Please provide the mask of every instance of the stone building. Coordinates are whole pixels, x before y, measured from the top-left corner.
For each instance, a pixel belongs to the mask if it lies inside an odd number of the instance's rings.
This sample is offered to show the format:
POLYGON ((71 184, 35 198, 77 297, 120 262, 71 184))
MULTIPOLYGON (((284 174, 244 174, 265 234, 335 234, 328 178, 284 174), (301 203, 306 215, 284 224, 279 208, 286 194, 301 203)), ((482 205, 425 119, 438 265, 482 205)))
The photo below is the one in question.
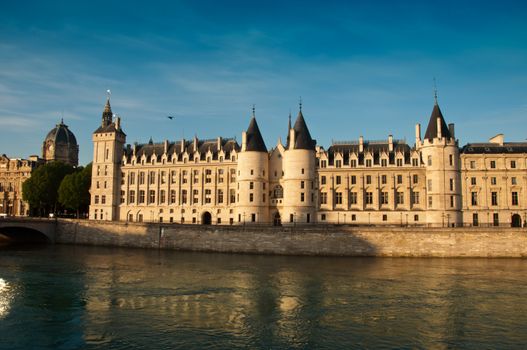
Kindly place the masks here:
POLYGON ((61 122, 54 127, 47 135, 43 143, 42 150, 42 158, 46 161, 60 161, 74 166, 78 166, 78 156, 79 148, 74 135, 64 123, 62 118, 61 122))
POLYGON ((242 135, 241 146, 233 139, 220 138, 208 140, 193 139, 170 142, 125 145, 126 139, 118 118, 113 119, 109 100, 107 100, 100 127, 93 134, 94 149, 90 220, 108 220, 216 224, 282 224, 287 225, 320 223, 370 225, 412 225, 435 226, 490 225, 520 226, 526 218, 527 204, 524 193, 527 183, 527 143, 504 143, 501 136, 493 138, 490 144, 470 144, 460 148, 455 137, 454 125, 446 123, 436 100, 423 138, 420 125, 416 125, 414 146, 389 136, 387 140, 369 141, 361 137, 355 141, 335 142, 326 150, 312 139, 301 106, 293 127, 290 115, 286 144, 279 140, 274 148, 268 150, 260 132, 253 109, 248 128, 242 135))
POLYGON ((25 216, 29 214, 29 208, 26 202, 22 198, 22 183, 29 178, 33 169, 42 163, 42 160, 36 156, 32 156, 27 159, 10 159, 5 154, 0 156, 0 214, 8 216, 25 216))
POLYGON ((47 135, 43 143, 42 152, 42 159, 35 155, 28 158, 30 159, 11 159, 4 155, 0 156, 0 214, 11 216, 25 216, 29 214, 29 206, 22 198, 22 183, 30 177, 33 170, 40 165, 50 161, 61 161, 74 166, 78 166, 78 156, 79 148, 75 137, 66 124, 61 120, 47 135))

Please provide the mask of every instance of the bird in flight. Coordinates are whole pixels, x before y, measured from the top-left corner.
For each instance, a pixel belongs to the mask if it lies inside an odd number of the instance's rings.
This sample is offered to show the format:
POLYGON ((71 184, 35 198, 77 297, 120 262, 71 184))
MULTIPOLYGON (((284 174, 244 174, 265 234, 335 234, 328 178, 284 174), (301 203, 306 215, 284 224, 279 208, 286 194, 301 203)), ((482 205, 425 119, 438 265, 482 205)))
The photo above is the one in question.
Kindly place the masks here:
POLYGON ((173 116, 167 116, 168 119, 172 120, 176 117, 173 116))

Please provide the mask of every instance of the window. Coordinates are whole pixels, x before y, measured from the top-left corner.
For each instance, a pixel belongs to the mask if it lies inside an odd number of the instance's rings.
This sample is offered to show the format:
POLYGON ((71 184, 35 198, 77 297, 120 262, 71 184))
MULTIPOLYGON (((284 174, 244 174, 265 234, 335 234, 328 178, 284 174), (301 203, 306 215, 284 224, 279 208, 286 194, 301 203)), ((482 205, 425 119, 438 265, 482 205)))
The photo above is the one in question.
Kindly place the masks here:
POLYGON ((351 163, 351 167, 353 168, 357 167, 357 161, 358 160, 354 159, 349 163, 351 163))
POLYGON ((387 165, 387 159, 381 159, 381 165, 382 167, 386 167, 387 165))
POLYGON ((427 159, 427 165, 430 166, 432 165, 432 157, 430 154, 427 159))
POLYGON ((371 175, 367 175, 366 178, 366 184, 371 184, 372 179, 371 181, 371 175))
POLYGON ((417 184, 419 179, 418 175, 413 175, 412 179, 413 183, 413 184, 417 184))
POLYGON ((474 213, 473 216, 473 226, 478 226, 479 224, 478 214, 476 213, 474 213))
POLYGON ((130 182, 131 185, 135 184, 135 173, 131 172, 129 176, 130 182))
POLYGON ((342 164, 342 160, 336 160, 335 163, 335 167, 337 168, 341 168, 342 164))
POLYGON ((497 183, 496 177, 491 177, 491 185, 496 185, 497 183))
POLYGON ((366 192, 365 200, 366 204, 373 204, 373 193, 371 192, 366 192))
POLYGON ((255 194, 251 193, 249 195, 249 201, 252 202, 254 201, 254 195, 255 194))
POLYGON ((199 182, 199 172, 198 170, 194 170, 193 175, 193 183, 195 183, 195 184, 199 182))
POLYGON ((449 156, 449 165, 452 166, 453 166, 453 156, 451 153, 449 156))
POLYGON ((176 192, 175 190, 171 190, 170 193, 170 204, 172 204, 176 203, 176 192))
POLYGON ((387 182, 387 177, 386 175, 382 175, 381 178, 381 182, 382 184, 386 184, 387 182))
POLYGON ((275 187, 273 193, 274 198, 283 198, 283 190, 282 186, 278 185, 276 186, 275 187))
POLYGON ((342 192, 335 192, 335 204, 342 204, 342 192))
POLYGON ((428 188, 427 186, 428 191, 432 191, 432 180, 430 179, 429 178, 427 182, 428 184, 428 188))
POLYGON ((449 179, 450 191, 454 191, 454 179, 452 178, 449 179))
POLYGON ((251 169, 250 171, 250 175, 253 175, 254 173, 254 169, 251 169))
POLYGON ((419 204, 419 192, 411 192, 411 203, 414 204, 419 204))
POLYGON ((517 178, 515 177, 511 177, 511 184, 513 185, 517 185, 517 178))
POLYGON ((476 167, 476 162, 474 161, 470 161, 470 167, 471 169, 475 169, 476 167))
POLYGON ((493 225, 495 226, 499 226, 499 215, 498 213, 494 213, 493 216, 493 225))
POLYGON ((223 203, 223 199, 224 193, 223 195, 223 190, 219 189, 217 195, 217 201, 219 204, 223 203))
POLYGON ((419 162, 418 164, 418 159, 416 158, 412 158, 412 166, 418 166, 419 162))
POLYGON ((471 185, 476 185, 477 181, 476 183, 476 178, 475 177, 471 177, 471 185))
POLYGON ((206 204, 210 204, 211 202, 211 189, 205 189, 205 202, 206 204))
POLYGON ((403 165, 403 160, 399 158, 396 160, 396 165, 400 167, 401 166, 403 165))
POLYGON ((419 215, 414 215, 414 220, 415 222, 419 221, 419 215))
POLYGON ((135 203, 135 191, 133 190, 132 189, 129 193, 129 202, 131 203, 135 203))
POLYGON ((326 219, 326 214, 321 214, 321 221, 325 221, 326 219))
POLYGON ((101 197, 101 204, 105 204, 106 202, 106 197, 107 196, 103 195, 101 197))
POLYGON ((301 174, 304 174, 305 172, 304 168, 301 169, 301 174))
POLYGON ((450 198, 450 207, 453 208, 455 203, 454 202, 454 196, 451 195, 450 198))
POLYGON ((256 214, 255 213, 251 213, 251 222, 256 222, 256 214))
POLYGON ((350 192, 350 204, 357 204, 357 192, 350 192))
POLYGON ((205 172, 205 182, 207 183, 211 183, 212 181, 212 170, 208 169, 205 172))
POLYGON ((327 204, 327 193, 325 192, 321 192, 320 195, 320 204, 327 204))
POLYGON ((254 189, 254 184, 255 183, 251 182, 249 184, 249 189, 252 190, 254 189))
POLYGON ((428 207, 431 208, 432 208, 433 203, 433 199, 432 196, 428 196, 428 207))
POLYGON ((372 165, 372 160, 370 159, 366 159, 366 167, 371 167, 372 165))
POLYGON ((497 206, 498 204, 498 193, 496 192, 491 192, 491 205, 493 206, 497 206))
POLYGON ((492 160, 491 162, 490 160, 490 168, 495 169, 496 167, 496 161, 492 160))
POLYGON ((336 185, 340 185, 341 183, 341 176, 336 176, 336 185))
POLYGON ((518 192, 512 192, 512 196, 511 197, 512 201, 512 205, 518 205, 518 192))
POLYGON ((305 195, 302 191, 300 198, 300 201, 303 202, 305 201, 305 195))
POLYGON ((305 182, 303 181, 301 181, 301 185, 300 188, 303 189, 305 188, 305 182))
POLYGON ((166 173, 165 171, 161 171, 160 180, 161 180, 161 184, 165 184, 166 182, 166 173))
POLYGON ((223 178, 224 172, 224 170, 223 169, 219 169, 218 172, 218 183, 223 183, 224 181, 224 176, 223 178))
POLYGON ((145 174, 144 172, 140 172, 139 175, 139 184, 142 185, 145 183, 145 174))
POLYGON ((187 183, 187 174, 188 174, 186 170, 183 170, 182 173, 181 178, 182 176, 182 182, 183 184, 187 183))
POLYGON ((99 196, 97 195, 95 195, 94 200, 94 204, 98 204, 99 202, 99 196))
POLYGON ((353 175, 351 177, 351 183, 352 185, 356 184, 356 177, 357 176, 353 175))
POLYGON ((401 175, 397 175, 397 182, 398 184, 402 184, 403 182, 403 176, 401 175))
POLYGON ((515 160, 511 160, 510 165, 511 169, 515 169, 516 167, 516 162, 515 160))
POLYGON ((471 204, 474 206, 478 205, 477 204, 477 192, 471 192, 471 204))
POLYGON ((326 184, 326 176, 321 176, 321 184, 324 185, 326 184))
POLYGON ((234 203, 236 202, 236 198, 235 191, 234 189, 230 189, 230 203, 234 203))
POLYGON ((149 204, 154 203, 155 203, 155 192, 154 190, 150 190, 149 193, 149 202, 148 202, 149 204))
POLYGON ((327 166, 327 161, 325 160, 321 160, 321 163, 320 161, 321 168, 326 168, 327 166))
POLYGON ((166 199, 166 194, 165 190, 161 190, 160 193, 160 203, 165 203, 166 199))
POLYGON ((388 192, 381 192, 380 199, 380 204, 388 204, 388 192))
POLYGON ((151 171, 149 174, 149 184, 155 184, 155 181, 156 175, 154 171, 151 171))
POLYGON ((398 205, 400 205, 404 204, 404 192, 397 192, 397 197, 396 204, 398 205))
POLYGON ((139 193, 138 203, 142 204, 145 203, 145 192, 144 190, 140 190, 139 193))
POLYGON ((199 202, 199 191, 196 189, 194 189, 193 192, 193 203, 195 204, 199 202))
POLYGON ((382 219, 382 221, 387 221, 387 215, 385 214, 383 214, 382 219))

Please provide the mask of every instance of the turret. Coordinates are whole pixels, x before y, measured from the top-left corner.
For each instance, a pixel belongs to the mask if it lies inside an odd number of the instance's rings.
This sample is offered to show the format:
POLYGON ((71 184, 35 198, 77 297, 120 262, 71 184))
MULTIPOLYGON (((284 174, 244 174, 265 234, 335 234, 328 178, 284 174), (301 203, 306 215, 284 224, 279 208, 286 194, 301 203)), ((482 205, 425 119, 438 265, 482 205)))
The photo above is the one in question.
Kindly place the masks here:
POLYGON ((426 193, 427 215, 427 224, 431 226, 445 226, 460 225, 462 222, 461 205, 461 191, 460 160, 458 144, 453 134, 454 128, 453 123, 448 127, 442 114, 436 99, 430 119, 423 140, 420 140, 420 130, 416 128, 416 143, 419 144, 419 149, 421 153, 426 170, 426 193))
POLYGON ((93 220, 119 220, 119 209, 121 189, 121 172, 120 168, 126 136, 121 127, 120 119, 116 118, 112 121, 112 112, 110 104, 110 97, 108 96, 102 116, 102 121, 101 125, 93 134, 92 139, 94 146, 92 169, 91 197, 89 214, 89 218, 93 220))
POLYGON ((283 224, 310 223, 315 222, 316 204, 316 162, 315 151, 316 141, 312 139, 303 116, 301 103, 299 112, 294 125, 289 131, 289 140, 287 148, 284 152, 283 162, 284 204, 282 210, 281 216, 283 224))
POLYGON ((269 222, 269 199, 267 195, 268 191, 269 161, 267 149, 257 124, 253 106, 253 114, 247 131, 242 133, 242 141, 241 150, 238 154, 237 171, 237 197, 236 206, 237 220, 239 224, 258 222, 263 223, 269 222))

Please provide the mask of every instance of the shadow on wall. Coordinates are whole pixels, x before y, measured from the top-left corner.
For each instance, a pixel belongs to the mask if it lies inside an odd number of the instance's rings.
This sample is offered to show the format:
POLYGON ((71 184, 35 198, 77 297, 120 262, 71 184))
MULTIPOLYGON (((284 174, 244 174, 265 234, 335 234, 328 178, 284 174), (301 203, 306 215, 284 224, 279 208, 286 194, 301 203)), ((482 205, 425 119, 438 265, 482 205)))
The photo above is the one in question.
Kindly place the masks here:
POLYGON ((26 244, 30 243, 39 244, 44 244, 51 243, 48 237, 44 234, 36 230, 28 228, 16 227, 2 227, 0 230, 0 242, 5 242, 11 244, 26 244))

